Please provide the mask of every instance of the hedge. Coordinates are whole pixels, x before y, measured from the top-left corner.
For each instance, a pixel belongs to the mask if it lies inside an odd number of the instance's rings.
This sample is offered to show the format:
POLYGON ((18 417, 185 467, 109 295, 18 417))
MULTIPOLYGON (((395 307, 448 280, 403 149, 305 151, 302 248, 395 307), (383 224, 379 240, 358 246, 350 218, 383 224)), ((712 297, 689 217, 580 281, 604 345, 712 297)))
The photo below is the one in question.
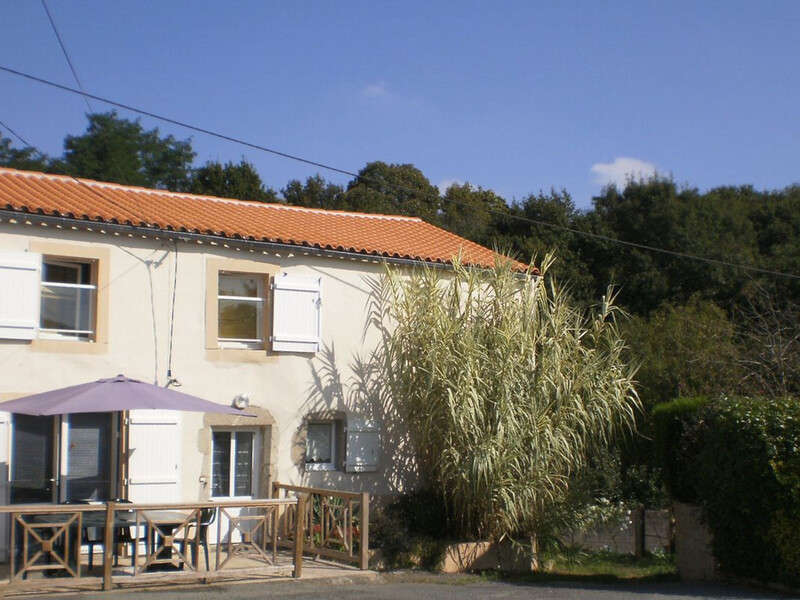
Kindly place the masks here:
POLYGON ((706 519, 713 537, 712 550, 721 568, 731 574, 795 586, 800 585, 800 438, 800 399, 762 399, 736 398, 713 403, 705 413, 703 420, 695 424, 694 431, 684 431, 684 438, 702 439, 697 461, 699 472, 697 486, 706 519))
POLYGON ((709 403, 708 397, 687 397, 654 406, 652 419, 655 453, 661 467, 662 476, 671 499, 693 504, 698 503, 697 478, 697 441, 694 437, 702 411, 709 403))

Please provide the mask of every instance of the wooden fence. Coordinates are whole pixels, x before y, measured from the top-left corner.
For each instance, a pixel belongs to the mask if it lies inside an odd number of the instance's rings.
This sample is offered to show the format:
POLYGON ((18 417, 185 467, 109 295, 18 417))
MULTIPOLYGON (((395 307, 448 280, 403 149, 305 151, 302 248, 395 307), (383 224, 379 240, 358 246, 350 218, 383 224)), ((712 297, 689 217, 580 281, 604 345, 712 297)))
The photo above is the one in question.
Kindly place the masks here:
POLYGON ((10 565, 9 586, 46 587, 47 580, 25 581, 29 575, 39 572, 52 572, 77 580, 85 578, 80 549, 88 546, 91 561, 95 544, 102 547, 102 588, 107 591, 116 583, 144 582, 167 577, 171 579, 193 578, 202 579, 253 572, 289 572, 295 577, 301 576, 304 535, 299 521, 290 536, 300 544, 294 544, 290 561, 279 564, 277 552, 279 537, 286 536, 285 524, 291 520, 289 513, 305 514, 307 495, 301 494, 291 497, 263 500, 159 504, 138 504, 110 502, 106 504, 20 505, 0 507, 0 514, 10 514, 10 565), (113 569, 113 565, 121 549, 128 551, 131 567, 113 569), (209 559, 208 531, 215 527, 217 540, 213 561, 209 559))
POLYGON ((308 497, 304 506, 299 505, 286 511, 286 518, 282 524, 278 542, 282 546, 294 548, 296 539, 293 532, 298 529, 298 522, 302 523, 302 543, 304 553, 340 560, 357 565, 363 570, 369 569, 369 494, 288 485, 276 482, 272 487, 272 498, 308 497), (297 513, 303 515, 302 521, 296 518, 297 513))

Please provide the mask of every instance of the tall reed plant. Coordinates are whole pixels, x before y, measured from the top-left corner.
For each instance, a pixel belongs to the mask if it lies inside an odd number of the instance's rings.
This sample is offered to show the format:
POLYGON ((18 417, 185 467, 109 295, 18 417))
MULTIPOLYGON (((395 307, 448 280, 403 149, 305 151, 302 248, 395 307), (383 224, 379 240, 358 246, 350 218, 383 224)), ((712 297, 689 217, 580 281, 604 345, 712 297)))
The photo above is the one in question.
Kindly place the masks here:
POLYGON ((400 417, 404 419, 424 483, 439 493, 448 508, 450 519, 462 536, 498 539, 511 535, 535 535, 550 523, 553 508, 562 505, 569 491, 570 477, 584 465, 593 449, 608 445, 617 431, 633 429, 639 402, 633 384, 635 368, 623 359, 624 344, 617 327, 612 296, 605 297, 596 311, 587 313, 576 308, 546 273, 552 259, 547 257, 538 277, 514 271, 509 261, 499 259, 493 270, 474 270, 457 263, 451 271, 422 268, 411 273, 390 267, 378 288, 373 322, 382 332, 381 379, 400 417))

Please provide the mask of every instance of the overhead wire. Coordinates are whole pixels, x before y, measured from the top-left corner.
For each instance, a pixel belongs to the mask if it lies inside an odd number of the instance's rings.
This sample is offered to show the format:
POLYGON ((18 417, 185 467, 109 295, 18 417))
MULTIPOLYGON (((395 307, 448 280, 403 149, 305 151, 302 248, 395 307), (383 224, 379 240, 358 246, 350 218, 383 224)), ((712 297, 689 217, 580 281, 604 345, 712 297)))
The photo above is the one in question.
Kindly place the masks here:
POLYGON ((64 43, 62 39, 47 5, 46 0, 41 0, 42 5, 46 13, 50 23, 71 71, 76 82, 86 103, 90 113, 94 112, 74 66, 64 43))
MULTIPOLYGON (((45 11, 54 33, 60 45, 61 49, 79 89, 80 93, 86 104, 90 115, 95 113, 84 88, 78 76, 77 71, 57 27, 54 19, 47 5, 46 0, 40 0, 45 11)), ((113 166, 116 170, 119 177, 122 178, 122 170, 119 165, 114 154, 110 154, 110 158, 113 166)), ((146 215, 141 204, 139 202, 138 198, 134 197, 133 200, 141 213, 145 215, 143 220, 147 221, 146 215)))
MULTIPOLYGON (((684 259, 749 271, 766 275, 800 280, 800 275, 771 270, 657 247, 576 229, 505 212, 487 207, 481 207, 486 213, 516 220, 599 240, 684 259)), ((213 137, 333 172, 349 176, 368 183, 373 182, 372 178, 350 171, 281 151, 191 124, 93 94, 85 93, 85 96, 106 104, 213 137)), ((79 90, 1 65, 0 70, 51 87, 75 94, 84 94, 79 90)), ((474 208, 474 205, 442 196, 441 199, 457 205, 474 208)), ((403 189, 419 192, 416 189, 395 185, 396 189, 403 189)))

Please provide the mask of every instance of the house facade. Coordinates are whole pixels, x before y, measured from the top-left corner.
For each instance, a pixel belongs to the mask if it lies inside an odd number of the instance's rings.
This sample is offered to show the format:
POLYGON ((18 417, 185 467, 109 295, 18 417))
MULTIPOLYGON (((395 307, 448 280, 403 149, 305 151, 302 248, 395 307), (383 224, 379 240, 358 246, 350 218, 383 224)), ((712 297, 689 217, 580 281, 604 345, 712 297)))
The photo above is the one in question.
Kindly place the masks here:
POLYGON ((495 258, 491 251, 415 218, 337 212, 180 194, 0 168, 0 401, 121 374, 228 405, 233 403, 252 416, 147 411, 79 414, 49 417, 0 414, 0 503, 54 502, 125 497, 141 503, 268 496, 271 481, 391 495, 414 485, 414 469, 404 451, 401 426, 388 420, 379 389, 363 385, 363 365, 379 339, 368 326, 372 288, 388 262, 407 267, 423 264, 447 266, 458 253, 468 265, 491 266, 495 258))

